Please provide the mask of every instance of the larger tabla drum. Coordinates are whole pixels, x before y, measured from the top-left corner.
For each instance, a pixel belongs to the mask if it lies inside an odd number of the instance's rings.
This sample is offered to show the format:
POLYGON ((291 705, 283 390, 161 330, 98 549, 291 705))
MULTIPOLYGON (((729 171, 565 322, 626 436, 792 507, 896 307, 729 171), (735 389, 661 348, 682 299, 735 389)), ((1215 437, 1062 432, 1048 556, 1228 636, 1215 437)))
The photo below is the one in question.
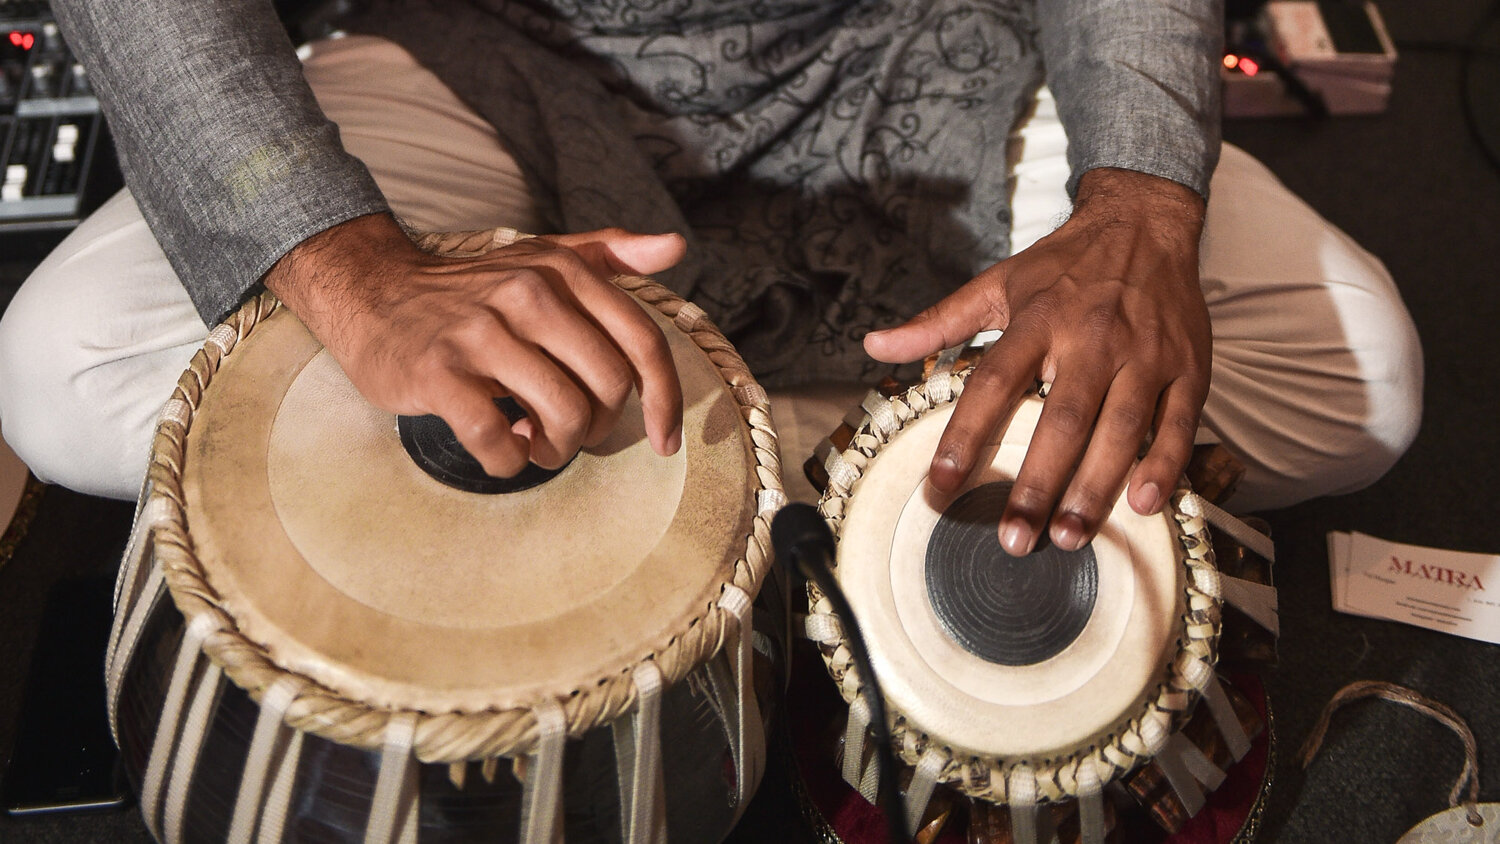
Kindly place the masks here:
MULTIPOLYGON (((763 762, 763 721, 783 639, 770 592, 757 601, 768 572, 768 519, 784 500, 765 394, 703 312, 645 279, 618 279, 663 327, 682 382, 685 404, 683 448, 669 459, 650 451, 637 404, 627 408, 615 433, 536 485, 476 492, 452 485, 451 443, 367 405, 299 320, 268 297, 255 299, 211 334, 162 414, 136 527, 119 581, 107 673, 112 724, 152 834, 165 841, 630 841, 715 841, 725 836, 757 784, 763 762)), ((515 232, 430 236, 422 245, 444 254, 467 254, 509 243, 515 232)))

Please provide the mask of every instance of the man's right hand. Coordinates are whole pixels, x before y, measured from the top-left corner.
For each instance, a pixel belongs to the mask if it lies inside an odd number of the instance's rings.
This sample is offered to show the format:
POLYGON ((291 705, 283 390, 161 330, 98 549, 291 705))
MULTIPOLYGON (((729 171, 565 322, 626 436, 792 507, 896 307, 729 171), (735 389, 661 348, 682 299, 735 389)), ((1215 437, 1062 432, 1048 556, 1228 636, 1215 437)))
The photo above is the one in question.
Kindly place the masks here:
POLYGON ((265 276, 265 286, 293 311, 333 355, 358 390, 376 406, 396 414, 437 414, 447 422, 461 443, 492 476, 511 477, 532 461, 545 468, 560 468, 578 449, 602 442, 615 423, 633 386, 639 391, 649 440, 659 455, 674 454, 681 444, 682 393, 663 332, 637 303, 609 280, 616 274, 655 274, 679 262, 686 246, 680 235, 637 235, 617 229, 526 240, 475 257, 443 258, 419 251, 388 214, 358 217, 311 237, 287 253, 265 276), (512 426, 491 399, 512 395, 529 414, 512 426))

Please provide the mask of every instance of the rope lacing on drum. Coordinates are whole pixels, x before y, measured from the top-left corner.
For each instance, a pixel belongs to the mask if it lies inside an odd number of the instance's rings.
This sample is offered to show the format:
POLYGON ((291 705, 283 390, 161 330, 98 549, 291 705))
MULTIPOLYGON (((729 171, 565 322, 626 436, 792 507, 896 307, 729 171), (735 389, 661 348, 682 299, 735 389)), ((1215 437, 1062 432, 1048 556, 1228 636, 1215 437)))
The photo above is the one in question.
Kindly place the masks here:
MULTIPOLYGON (((1199 588, 1216 596, 1238 608, 1271 633, 1279 633, 1278 603, 1276 589, 1271 586, 1225 575, 1217 569, 1194 573, 1200 582, 1199 588)), ((1273 564, 1275 559, 1274 543, 1269 537, 1253 528, 1226 511, 1194 493, 1188 493, 1182 497, 1177 506, 1183 512, 1190 516, 1201 518, 1223 531, 1246 548, 1273 564)))

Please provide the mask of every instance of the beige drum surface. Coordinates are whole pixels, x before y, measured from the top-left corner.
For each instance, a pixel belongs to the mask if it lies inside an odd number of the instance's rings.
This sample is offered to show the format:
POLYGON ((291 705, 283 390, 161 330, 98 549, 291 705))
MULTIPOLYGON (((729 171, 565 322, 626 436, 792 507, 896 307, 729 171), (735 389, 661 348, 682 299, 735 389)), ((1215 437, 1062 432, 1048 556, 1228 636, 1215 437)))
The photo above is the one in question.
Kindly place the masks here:
POLYGON ((942 499, 925 481, 928 467, 953 405, 930 411, 905 427, 875 455, 852 490, 839 541, 839 578, 862 625, 886 698, 917 728, 953 748, 955 756, 1039 757, 1084 746, 1136 712, 1166 674, 1184 608, 1183 567, 1171 516, 1139 517, 1121 497, 1093 545, 1098 577, 1095 607, 1077 637, 1057 654, 1034 665, 997 665, 967 651, 944 630, 929 599, 924 575, 928 541, 941 514, 958 495, 984 483, 1014 480, 1038 418, 1042 401, 1030 398, 1021 405, 1001 438, 991 445, 992 456, 959 493, 942 499))
POLYGON ((447 487, 417 468, 400 445, 394 417, 369 405, 295 317, 281 308, 226 358, 194 419, 183 472, 189 527, 209 580, 247 637, 261 644, 282 667, 308 675, 347 697, 376 705, 435 711, 469 711, 525 705, 541 696, 564 697, 583 684, 627 670, 711 605, 743 548, 754 514, 750 453, 737 404, 714 366, 692 341, 649 308, 667 334, 684 388, 684 447, 670 459, 651 451, 634 397, 609 440, 578 455, 557 477, 529 490, 497 495, 474 494, 447 487))

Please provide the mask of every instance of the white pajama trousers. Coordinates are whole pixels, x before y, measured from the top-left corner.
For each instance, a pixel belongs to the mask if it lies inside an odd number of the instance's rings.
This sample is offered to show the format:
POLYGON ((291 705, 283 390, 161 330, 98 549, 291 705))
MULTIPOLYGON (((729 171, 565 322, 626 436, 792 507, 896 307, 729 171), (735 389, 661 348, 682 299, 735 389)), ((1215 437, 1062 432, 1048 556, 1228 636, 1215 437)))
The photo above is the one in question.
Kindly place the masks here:
MULTIPOLYGON (((1201 260, 1202 285, 1214 329, 1212 389, 1204 410, 1202 439, 1223 441, 1248 467, 1232 509, 1246 512, 1359 489, 1380 477, 1413 440, 1420 419, 1422 360, 1416 332, 1384 265, 1289 192, 1263 165, 1228 144, 1213 179, 1201 260)), ((128 191, 122 191, 81 224, 33 273, 0 320, 0 433, 40 478, 90 494, 133 498, 144 475, 155 417, 207 332, 128 191)), ((305 60, 306 74, 326 114, 339 125, 345 147, 365 162, 396 213, 422 230, 464 230, 504 225, 539 232, 543 224, 513 161, 492 129, 398 47, 376 38, 350 37, 316 43, 305 60)), ((1019 130, 1021 141, 1014 165, 1014 249, 1020 250, 1052 230, 1068 210, 1066 139, 1045 91, 1032 118, 1019 130)), ((815 385, 772 396, 790 493, 804 499, 812 493, 800 475, 801 462, 857 401, 867 385, 815 385)))

